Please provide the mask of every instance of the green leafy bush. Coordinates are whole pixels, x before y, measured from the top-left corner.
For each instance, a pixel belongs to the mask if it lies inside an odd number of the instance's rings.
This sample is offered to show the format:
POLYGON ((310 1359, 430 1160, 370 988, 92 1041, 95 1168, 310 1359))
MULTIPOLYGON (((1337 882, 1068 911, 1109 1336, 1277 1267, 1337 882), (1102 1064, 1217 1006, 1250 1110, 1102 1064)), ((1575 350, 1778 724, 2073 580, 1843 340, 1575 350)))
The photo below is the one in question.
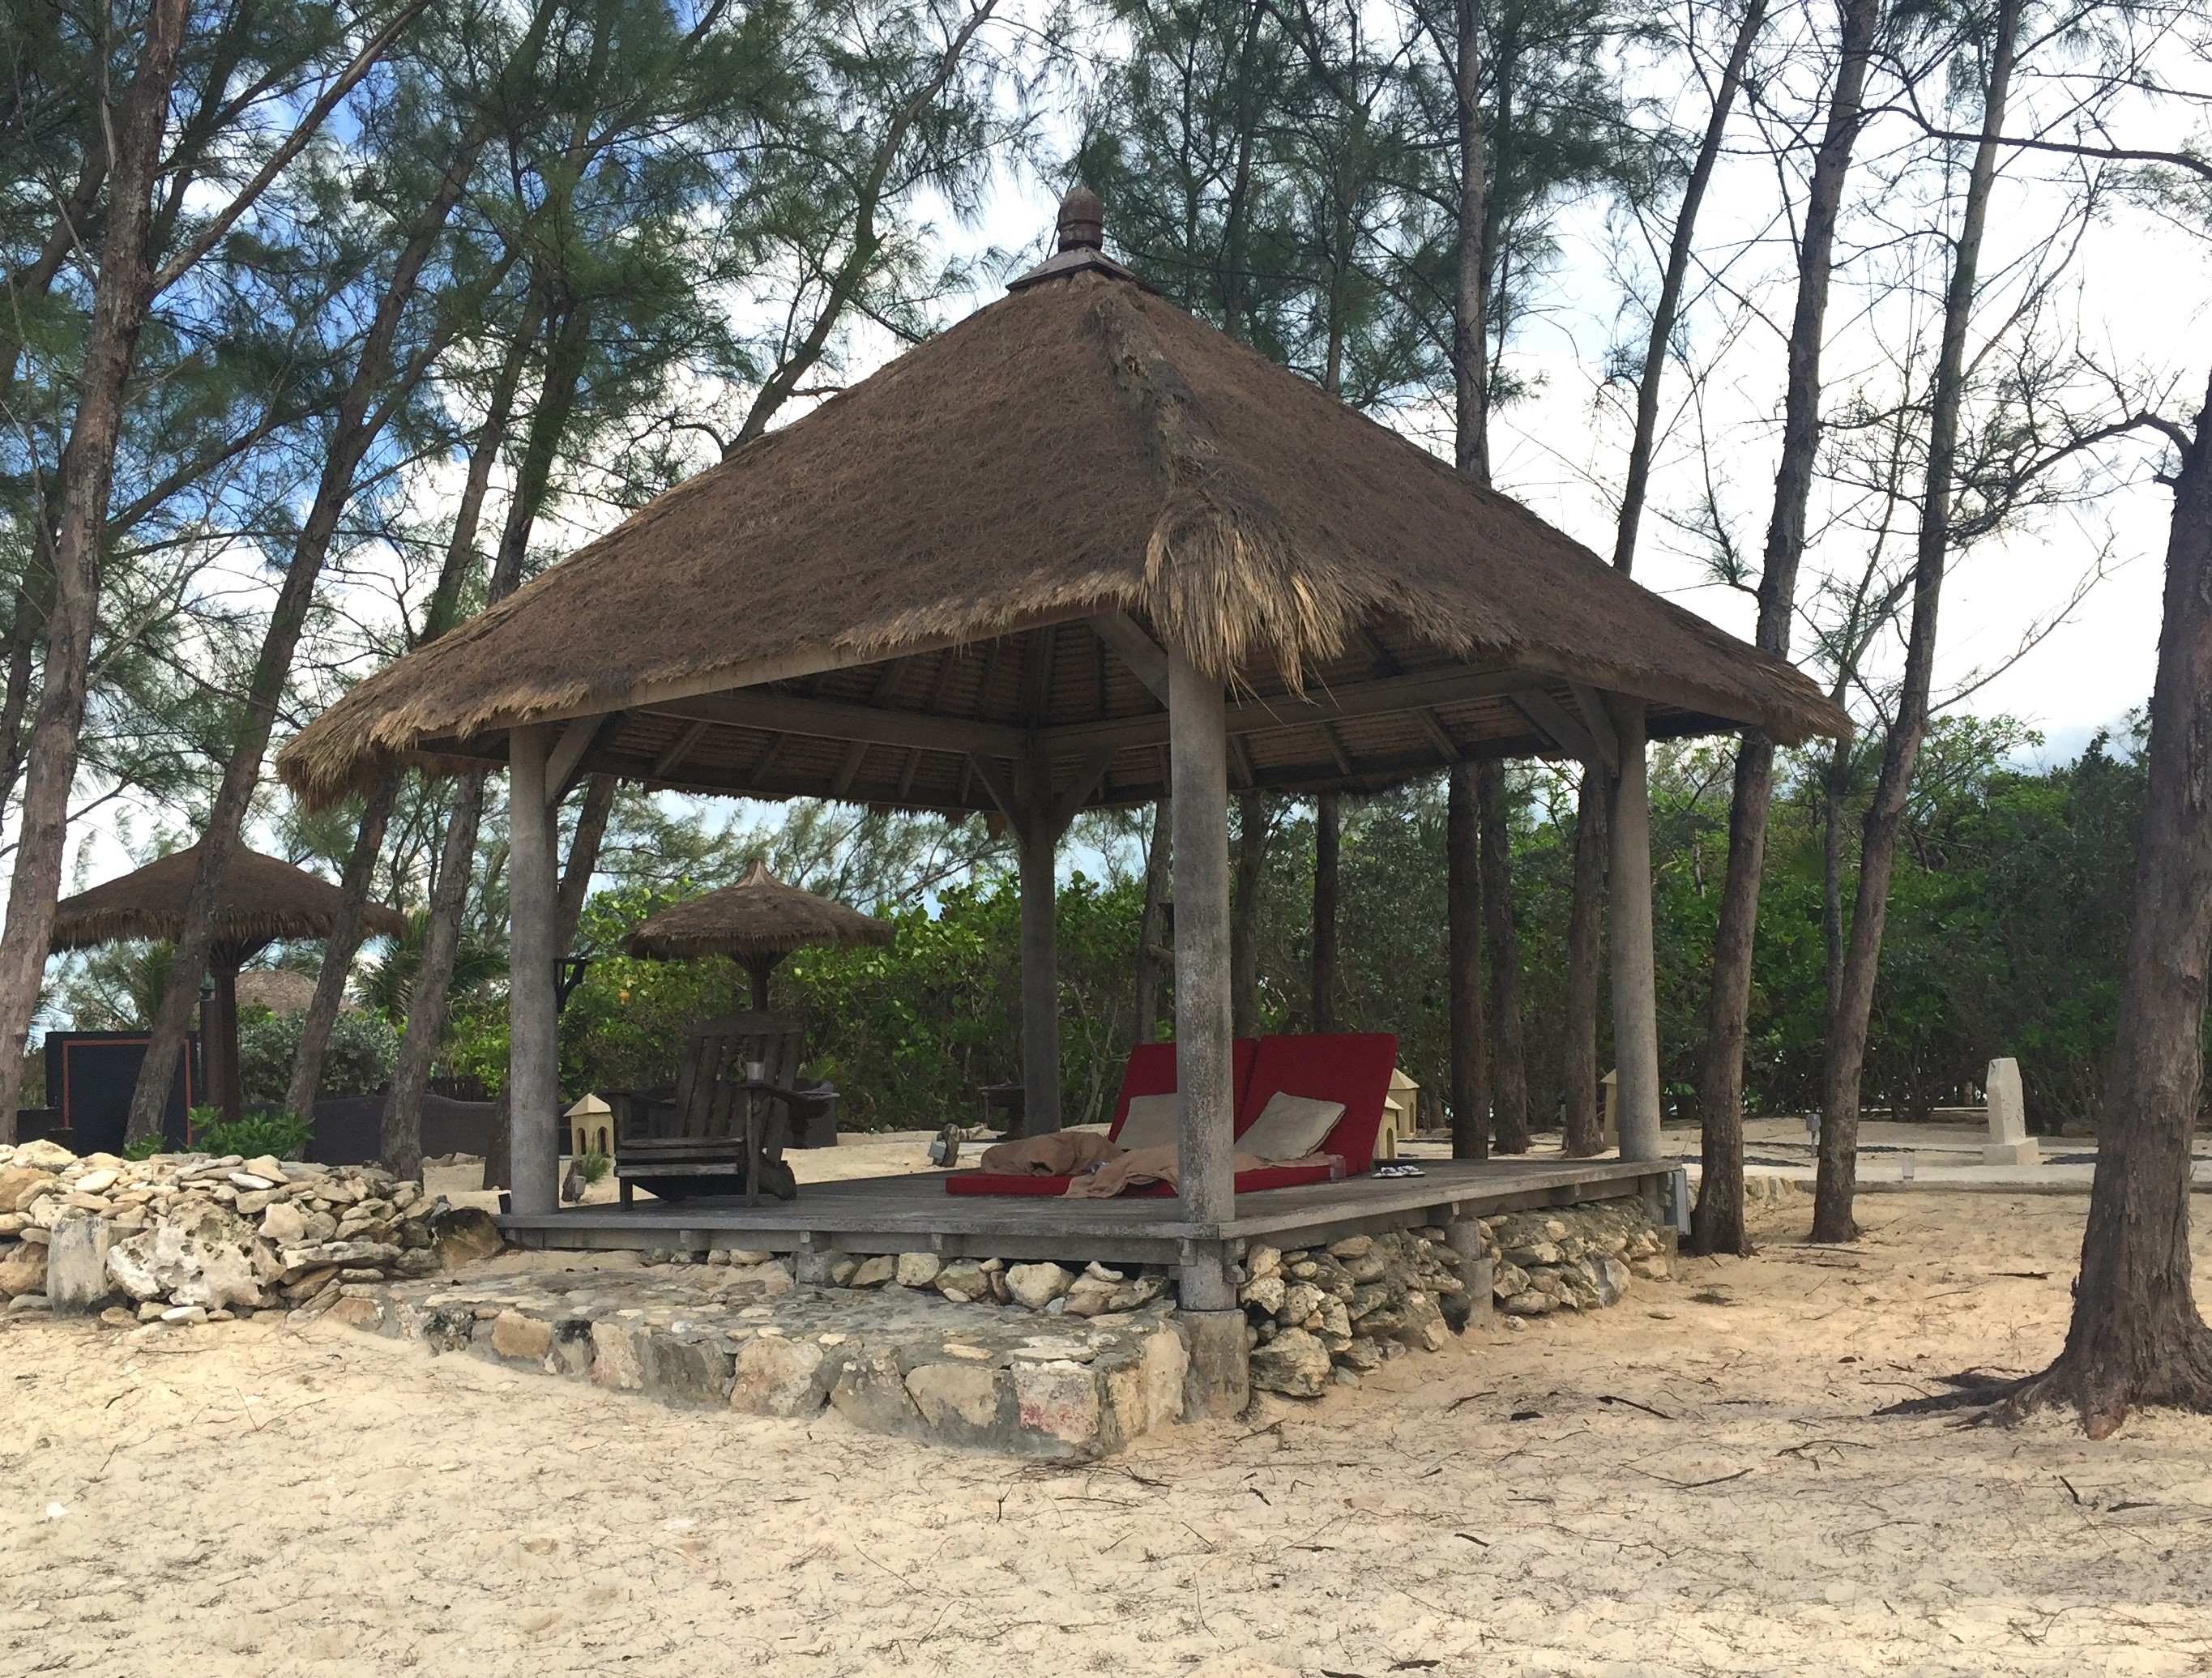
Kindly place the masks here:
POLYGON ((131 1161, 143 1161, 165 1151, 168 1146, 167 1139, 158 1134, 126 1143, 121 1150, 122 1157, 131 1161))
POLYGON ((313 1136, 311 1122, 295 1115, 281 1113, 248 1114, 235 1121, 223 1121, 210 1109, 194 1109, 192 1128, 194 1150, 217 1155, 236 1154, 249 1158, 267 1154, 281 1159, 297 1159, 303 1155, 313 1136), (200 1115, 207 1114, 210 1122, 203 1122, 200 1115))
MULTIPOLYGON (((396 1061, 398 1034, 381 1015, 356 1011, 340 1013, 332 1026, 317 1096, 349 1095, 372 1092, 388 1078, 396 1061)), ((240 1031, 240 1067, 241 1095, 247 1106, 273 1107, 283 1102, 303 1026, 305 1016, 266 1014, 241 1021, 240 1031)))
POLYGON ((611 1160, 605 1153, 594 1150, 578 1157, 576 1162, 577 1170, 586 1184, 595 1184, 604 1180, 611 1170, 611 1160))

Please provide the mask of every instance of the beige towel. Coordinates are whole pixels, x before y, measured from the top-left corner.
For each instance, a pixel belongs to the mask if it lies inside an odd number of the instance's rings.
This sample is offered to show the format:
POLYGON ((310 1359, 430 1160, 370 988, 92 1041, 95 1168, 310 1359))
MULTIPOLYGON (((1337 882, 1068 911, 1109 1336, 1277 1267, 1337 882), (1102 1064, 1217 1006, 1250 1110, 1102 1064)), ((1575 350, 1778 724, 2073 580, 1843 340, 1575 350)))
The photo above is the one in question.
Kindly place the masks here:
POLYGON ((1052 1176, 1080 1172, 1122 1154, 1124 1151, 1102 1134, 1086 1131, 1066 1131, 1000 1142, 985 1150, 978 1160, 981 1170, 999 1174, 1052 1176))
MULTIPOLYGON (((1064 1192, 1066 1197, 1108 1198, 1120 1195, 1133 1187, 1158 1182, 1176 1186, 1179 1170, 1178 1148, 1165 1145, 1129 1151, 1104 1161, 1095 1169, 1078 1173, 1064 1192)), ((1334 1156, 1313 1153, 1295 1160, 1271 1162, 1254 1154, 1239 1151, 1232 1154, 1232 1171, 1238 1174, 1274 1164, 1302 1166, 1326 1164, 1339 1165, 1334 1156)))

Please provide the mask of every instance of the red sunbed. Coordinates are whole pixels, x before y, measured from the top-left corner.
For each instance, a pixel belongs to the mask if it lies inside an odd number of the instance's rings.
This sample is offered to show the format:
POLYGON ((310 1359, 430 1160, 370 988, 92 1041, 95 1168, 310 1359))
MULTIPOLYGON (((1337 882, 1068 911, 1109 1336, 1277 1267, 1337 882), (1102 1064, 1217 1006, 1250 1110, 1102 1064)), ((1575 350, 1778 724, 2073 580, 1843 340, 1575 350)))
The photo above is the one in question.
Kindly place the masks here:
MULTIPOLYGON (((1279 1091, 1343 1102, 1346 1110, 1316 1151, 1341 1158, 1349 1175, 1369 1170, 1396 1054, 1395 1036, 1382 1033, 1280 1036, 1236 1041, 1232 1079, 1237 1093, 1232 1134, 1241 1137, 1279 1091)), ((1132 1049, 1109 1137, 1118 1139, 1132 1098, 1148 1094, 1171 1093, 1176 1087, 1173 1043, 1148 1043, 1132 1049)), ((975 1170, 951 1174, 945 1180, 948 1194, 1047 1196, 1064 1194, 1071 1179, 1065 1175, 1030 1175, 975 1170)), ((1234 1189, 1240 1194, 1328 1180, 1330 1166, 1271 1164, 1237 1173, 1234 1189)), ((1127 1195, 1163 1195, 1175 1193, 1164 1183, 1131 1188, 1127 1195)))

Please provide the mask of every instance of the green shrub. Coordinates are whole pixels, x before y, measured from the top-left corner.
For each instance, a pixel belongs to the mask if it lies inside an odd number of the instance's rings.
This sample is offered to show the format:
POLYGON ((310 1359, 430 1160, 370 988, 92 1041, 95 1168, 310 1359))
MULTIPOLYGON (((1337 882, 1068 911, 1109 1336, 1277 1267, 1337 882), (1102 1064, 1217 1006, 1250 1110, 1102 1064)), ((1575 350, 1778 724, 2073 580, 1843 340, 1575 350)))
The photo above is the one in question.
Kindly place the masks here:
POLYGON ((594 1150, 577 1157, 576 1167, 586 1184, 595 1184, 604 1180, 611 1170, 611 1160, 605 1153, 594 1150))
MULTIPOLYGON (((333 1024, 323 1064, 318 1095, 353 1095, 371 1092, 388 1079, 397 1058, 398 1035, 383 1017, 363 1011, 341 1012, 333 1024)), ((249 1106, 273 1107, 284 1101, 304 1023, 304 1015, 264 1014, 250 1021, 241 1019, 240 1032, 240 1069, 242 1099, 249 1106)))
POLYGON ((165 1151, 168 1146, 166 1137, 157 1134, 126 1143, 121 1150, 122 1157, 131 1161, 143 1161, 165 1151))
POLYGON ((268 1154, 281 1159, 296 1159, 301 1157, 312 1139, 311 1122, 295 1115, 278 1113, 246 1115, 235 1121, 222 1121, 211 1109, 193 1109, 193 1146, 198 1150, 217 1155, 236 1154, 248 1158, 268 1154), (203 1122, 200 1115, 207 1113, 211 1122, 203 1122))

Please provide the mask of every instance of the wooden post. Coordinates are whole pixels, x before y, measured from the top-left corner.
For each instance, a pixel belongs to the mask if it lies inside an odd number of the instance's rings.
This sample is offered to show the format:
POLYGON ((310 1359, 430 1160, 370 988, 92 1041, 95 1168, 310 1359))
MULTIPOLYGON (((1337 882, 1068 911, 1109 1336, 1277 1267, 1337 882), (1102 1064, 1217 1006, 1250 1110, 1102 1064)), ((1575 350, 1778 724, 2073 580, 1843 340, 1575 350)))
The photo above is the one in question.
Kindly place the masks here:
POLYGON ((744 964, 750 978, 750 1006, 753 1011, 765 1012, 769 1009, 769 976, 783 958, 780 955, 757 955, 746 958, 744 964))
MULTIPOLYGON (((1230 1000, 1226 753, 1221 685, 1176 653, 1170 666, 1174 831, 1175 989, 1180 1191, 1188 1222, 1223 1222, 1233 1213, 1232 1127, 1232 1037, 1230 1000)), ((1201 1301, 1183 1296, 1184 1308, 1221 1309, 1235 1304, 1221 1276, 1201 1301)))
POLYGON ((1336 1031, 1334 1006, 1339 952, 1339 887, 1340 840, 1340 813, 1338 795, 1328 792, 1316 798, 1316 854, 1313 887, 1312 931, 1311 1030, 1319 1035, 1336 1031))
POLYGON ((1489 1089, 1480 970, 1481 913, 1478 818, 1474 764, 1464 761, 1453 764, 1449 778, 1446 836, 1449 1067, 1452 1158, 1483 1161, 1489 1154, 1489 1089))
POLYGON ((1620 764, 1611 828, 1611 956, 1620 1158, 1652 1161, 1662 1155, 1644 709, 1643 702, 1613 695, 1608 702, 1619 741, 1620 764))
POLYGON ((1033 746, 1018 767, 1017 792, 1020 814, 1016 822, 1021 903, 1022 1031, 1024 1110, 1019 1134, 1029 1137, 1058 1131, 1061 1123, 1056 945, 1056 855, 1060 829, 1054 810, 1048 760, 1042 746, 1033 746))
MULTIPOLYGON (((1188 1223, 1217 1226, 1234 1215, 1232 1154, 1233 1048, 1231 1000, 1227 754, 1222 686, 1179 652, 1170 654, 1169 671, 1173 840, 1175 991, 1180 1195, 1188 1223)), ((1178 1275, 1181 1324, 1190 1360, 1186 1384, 1186 1408, 1194 1414, 1231 1414, 1242 1410, 1249 1400, 1249 1359, 1243 1317, 1227 1273, 1225 1247, 1218 1238, 1187 1242, 1178 1275)))
POLYGON ((209 970, 212 992, 203 1024, 203 1067, 208 1081, 210 1099, 226 1120, 237 1120, 242 1116, 242 1097, 238 1053, 237 963, 218 951, 209 970))
POLYGON ((557 872, 554 824, 547 803, 547 761, 558 727, 535 725, 512 730, 509 741, 510 1050, 508 1087, 512 1209, 518 1214, 548 1213, 557 1206, 558 1154, 555 1123, 559 1103, 555 971, 557 872))

